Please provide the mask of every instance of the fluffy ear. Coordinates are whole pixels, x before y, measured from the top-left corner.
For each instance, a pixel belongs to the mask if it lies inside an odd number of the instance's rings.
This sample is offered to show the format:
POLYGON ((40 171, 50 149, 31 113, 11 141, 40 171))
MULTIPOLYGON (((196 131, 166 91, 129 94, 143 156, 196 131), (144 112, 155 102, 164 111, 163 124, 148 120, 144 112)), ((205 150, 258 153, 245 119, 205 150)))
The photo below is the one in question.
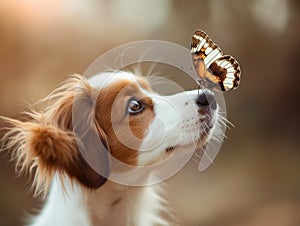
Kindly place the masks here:
POLYGON ((5 149, 9 149, 13 150, 13 157, 22 172, 27 169, 31 170, 36 167, 34 179, 34 183, 36 186, 36 193, 47 191, 55 172, 60 176, 66 176, 79 182, 87 188, 97 188, 104 184, 110 172, 108 153, 106 149, 108 147, 107 140, 103 131, 96 124, 94 120, 93 101, 93 90, 85 80, 79 76, 75 76, 67 81, 43 101, 49 102, 47 107, 41 112, 30 111, 27 114, 33 119, 29 122, 22 122, 17 120, 1 117, 5 121, 11 124, 12 126, 4 137, 2 145, 5 149), (84 125, 84 133, 77 135, 73 130, 72 116, 74 118, 73 109, 74 99, 75 95, 77 100, 75 109, 81 109, 79 121, 77 120, 75 127, 84 125), (99 174, 95 168, 85 159, 98 159, 97 163, 102 169, 99 174), (96 137, 104 143, 96 147, 88 143, 96 137))

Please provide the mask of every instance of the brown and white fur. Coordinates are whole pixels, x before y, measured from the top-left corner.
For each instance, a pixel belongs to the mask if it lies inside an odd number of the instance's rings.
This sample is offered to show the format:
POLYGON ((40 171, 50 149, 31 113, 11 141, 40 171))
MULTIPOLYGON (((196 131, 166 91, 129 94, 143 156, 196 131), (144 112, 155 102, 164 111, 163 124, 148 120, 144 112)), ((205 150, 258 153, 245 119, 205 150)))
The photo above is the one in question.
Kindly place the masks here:
POLYGON ((98 148, 88 144, 73 132, 72 111, 75 95, 84 102, 82 108, 82 116, 88 125, 87 132, 96 135, 104 145, 98 149, 105 147, 110 155, 122 162, 134 166, 146 166, 156 163, 165 159, 175 150, 182 152, 195 147, 199 148, 207 143, 215 132, 219 120, 218 107, 215 102, 213 94, 207 90, 196 90, 183 92, 168 96, 161 96, 151 90, 150 85, 145 78, 139 77, 129 72, 119 71, 108 73, 102 73, 100 77, 109 79, 94 79, 86 80, 83 76, 76 75, 70 78, 44 100, 47 105, 40 111, 31 110, 26 113, 30 119, 25 122, 3 117, 1 118, 12 125, 3 139, 3 148, 11 150, 19 170, 24 171, 29 170, 34 175, 34 185, 37 193, 47 194, 47 200, 39 215, 31 219, 30 226, 73 226, 77 225, 88 226, 96 225, 115 226, 135 226, 175 225, 161 216, 162 211, 168 215, 168 210, 159 185, 138 187, 119 184, 110 180, 108 171, 108 178, 104 178, 89 165, 79 150, 78 143, 92 149, 98 148), (123 137, 130 146, 129 148, 116 134, 128 134, 123 137), (112 114, 113 105, 118 108, 112 114), (160 131, 164 131, 163 138, 160 131))

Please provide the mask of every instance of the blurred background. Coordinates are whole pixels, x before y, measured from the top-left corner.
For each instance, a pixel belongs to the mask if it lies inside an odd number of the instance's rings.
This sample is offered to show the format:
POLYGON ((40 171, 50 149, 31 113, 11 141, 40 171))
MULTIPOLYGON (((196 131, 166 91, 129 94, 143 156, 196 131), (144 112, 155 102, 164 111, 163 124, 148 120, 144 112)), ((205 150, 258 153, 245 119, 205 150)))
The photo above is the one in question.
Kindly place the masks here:
MULTIPOLYGON (((188 226, 300 226, 300 128, 299 82, 300 36, 300 2, 296 0, 194 0, 186 1, 164 0, 40 0, 1 0, 0 5, 0 115, 18 118, 26 103, 33 103, 44 97, 69 75, 73 73, 82 74, 95 59, 108 50, 119 45, 138 40, 151 39, 163 40, 176 43, 189 48, 191 37, 195 29, 204 29, 225 52, 239 59, 242 70, 242 82, 238 90, 224 94, 226 101, 228 119, 236 126, 226 132, 227 137, 213 165, 201 173, 197 171, 197 165, 191 162, 178 174, 169 180, 169 199, 183 225, 188 226)), ((35 213, 42 203, 39 198, 33 198, 30 189, 30 180, 25 176, 17 177, 14 171, 14 164, 9 163, 9 153, 0 153, 0 226, 20 226, 27 214, 35 213)))

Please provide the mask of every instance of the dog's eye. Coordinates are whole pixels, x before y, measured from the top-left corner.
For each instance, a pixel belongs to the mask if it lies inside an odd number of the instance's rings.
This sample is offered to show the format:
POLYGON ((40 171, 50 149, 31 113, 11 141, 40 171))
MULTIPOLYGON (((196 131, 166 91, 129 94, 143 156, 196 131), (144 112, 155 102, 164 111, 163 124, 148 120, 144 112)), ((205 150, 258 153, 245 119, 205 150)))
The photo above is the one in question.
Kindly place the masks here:
POLYGON ((144 108, 144 107, 143 103, 135 99, 131 99, 130 101, 129 99, 127 110, 128 108, 128 112, 131 114, 135 114, 141 112, 144 108))

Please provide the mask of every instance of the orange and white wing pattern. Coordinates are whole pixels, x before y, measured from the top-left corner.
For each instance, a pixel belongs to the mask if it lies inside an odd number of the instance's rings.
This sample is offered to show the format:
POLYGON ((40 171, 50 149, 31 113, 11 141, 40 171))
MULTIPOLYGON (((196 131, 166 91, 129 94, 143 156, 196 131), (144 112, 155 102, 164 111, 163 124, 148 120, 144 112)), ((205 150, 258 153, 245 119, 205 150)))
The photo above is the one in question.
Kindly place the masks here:
POLYGON ((220 87, 221 91, 226 91, 236 89, 239 85, 241 72, 239 64, 236 59, 231 56, 227 55, 223 55, 222 51, 209 37, 204 31, 198 30, 194 34, 192 38, 191 47, 191 52, 195 68, 200 78, 199 83, 204 86, 208 88, 214 88, 218 89, 220 87))

